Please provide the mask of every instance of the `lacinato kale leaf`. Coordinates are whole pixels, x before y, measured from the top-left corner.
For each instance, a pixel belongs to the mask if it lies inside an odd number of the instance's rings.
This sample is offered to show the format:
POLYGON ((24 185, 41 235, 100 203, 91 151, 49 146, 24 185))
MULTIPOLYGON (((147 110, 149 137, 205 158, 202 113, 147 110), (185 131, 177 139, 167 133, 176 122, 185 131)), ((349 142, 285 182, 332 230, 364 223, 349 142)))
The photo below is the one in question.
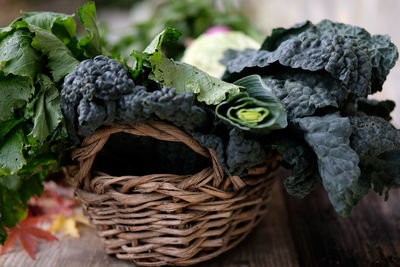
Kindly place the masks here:
POLYGON ((251 137, 246 135, 246 133, 241 130, 237 128, 232 128, 229 133, 229 141, 226 148, 226 161, 228 169, 230 174, 240 176, 247 175, 247 169, 255 166, 261 163, 266 157, 266 153, 261 142, 251 137))
POLYGON ((263 76, 263 81, 268 87, 272 89, 275 94, 281 101, 287 111, 289 119, 293 119, 299 117, 311 116, 319 109, 330 107, 335 108, 339 108, 338 101, 340 99, 342 100, 346 97, 341 85, 337 80, 333 79, 329 76, 322 73, 312 73, 305 71, 295 71, 291 72, 267 76, 263 76))
POLYGON ((352 128, 351 143, 351 147, 359 154, 366 155, 377 156, 385 152, 400 150, 400 129, 395 129, 393 125, 383 119, 378 117, 367 116, 363 116, 357 117, 353 116, 349 118, 352 128))
POLYGON ((377 116, 382 118, 386 120, 386 121, 390 121, 392 118, 389 114, 394 110, 395 106, 395 102, 388 100, 380 101, 373 99, 362 98, 358 98, 357 101, 357 110, 362 112, 367 115, 372 116, 377 116))
POLYGON ((309 194, 321 182, 318 173, 315 154, 313 152, 307 145, 307 144, 298 140, 279 135, 281 133, 277 133, 265 140, 266 148, 275 150, 283 157, 283 161, 291 168, 291 176, 286 178, 283 183, 287 192, 291 195, 299 198, 303 198, 309 194))
POLYGON ((368 53, 372 67, 372 74, 371 78, 372 86, 372 93, 382 90, 382 85, 388 75, 391 68, 393 68, 398 58, 398 52, 396 46, 391 41, 389 35, 375 35, 371 36, 365 29, 359 27, 341 23, 337 23, 327 20, 323 20, 314 27, 311 30, 320 34, 332 33, 340 35, 346 38, 355 40, 357 42, 357 46, 364 50, 368 51, 368 53))
POLYGON ((299 118, 295 120, 300 130, 304 131, 304 139, 311 147, 317 156, 319 173, 330 200, 337 212, 344 216, 348 215, 353 207, 361 197, 358 186, 358 179, 361 172, 358 165, 359 161, 358 154, 350 147, 350 137, 352 132, 352 128, 349 119, 340 117, 338 114, 330 114, 323 117, 311 117, 299 118))
POLYGON ((259 51, 248 49, 238 54, 236 58, 227 62, 227 68, 228 72, 224 78, 229 78, 229 73, 239 73, 243 71, 247 68, 257 68, 267 70, 274 67, 271 63, 278 63, 284 66, 311 71, 316 71, 325 70, 342 83, 347 88, 348 92, 360 96, 365 96, 370 93, 371 81, 371 64, 367 52, 359 48, 354 40, 350 39, 346 39, 340 35, 328 34, 320 36, 311 32, 302 32, 297 36, 283 42, 276 50, 272 51, 261 50, 259 51))

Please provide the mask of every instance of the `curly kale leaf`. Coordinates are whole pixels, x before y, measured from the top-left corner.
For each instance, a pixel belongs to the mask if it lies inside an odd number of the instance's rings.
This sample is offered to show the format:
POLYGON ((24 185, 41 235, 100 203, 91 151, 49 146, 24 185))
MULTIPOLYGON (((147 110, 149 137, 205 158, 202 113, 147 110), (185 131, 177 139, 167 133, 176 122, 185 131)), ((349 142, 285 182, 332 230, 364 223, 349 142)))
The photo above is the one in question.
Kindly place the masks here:
POLYGON ((92 102, 85 98, 83 98, 80 102, 77 108, 78 120, 78 134, 82 136, 88 136, 93 134, 95 129, 101 126, 106 119, 107 115, 106 108, 102 105, 97 104, 94 102, 92 102))
POLYGON ((232 128, 229 133, 229 141, 226 148, 226 160, 228 169, 230 174, 240 176, 247 175, 247 169, 260 164, 265 157, 266 156, 266 152, 263 147, 262 143, 248 136, 242 131, 236 128, 232 128))
POLYGON ((346 38, 355 40, 357 42, 357 46, 367 51, 372 65, 372 93, 382 90, 382 86, 391 68, 393 68, 398 58, 398 52, 396 46, 391 41, 389 35, 375 35, 371 36, 365 29, 359 27, 340 23, 335 23, 328 20, 324 20, 319 23, 313 29, 314 32, 318 32, 320 34, 332 33, 340 35, 346 38))
POLYGON ((74 141, 79 142, 77 135, 87 136, 93 134, 96 129, 104 122, 112 122, 116 115, 117 106, 116 102, 124 95, 142 90, 136 86, 131 78, 127 69, 117 61, 108 58, 104 56, 98 56, 91 60, 84 60, 69 74, 65 77, 63 87, 61 91, 61 108, 66 121, 67 128, 69 135, 74 141))
POLYGON ((350 146, 350 137, 352 132, 352 128, 349 119, 340 117, 338 114, 331 114, 323 117, 309 117, 296 119, 295 122, 299 129, 303 131, 305 140, 311 147, 317 156, 319 173, 322 179, 323 184, 328 193, 329 199, 338 213, 344 216, 348 215, 353 207, 368 191, 364 188, 359 186, 358 181, 361 171, 358 165, 359 161, 358 155, 350 146))
POLYGON ((342 87, 338 81, 322 73, 312 73, 305 71, 297 71, 278 75, 264 76, 263 80, 266 85, 273 90, 275 94, 281 101, 287 111, 289 120, 291 120, 297 117, 303 117, 312 115, 319 109, 330 107, 334 108, 338 108, 337 99, 344 99, 344 93, 342 87))
POLYGON ((362 98, 358 98, 357 101, 357 110, 362 112, 367 115, 372 116, 376 116, 381 117, 387 121, 389 121, 393 118, 389 114, 394 110, 395 106, 395 102, 388 100, 380 101, 373 99, 362 98))
POLYGON ((395 128, 388 122, 381 118, 377 117, 371 117, 367 116, 363 117, 357 117, 353 116, 349 118, 352 128, 351 145, 354 150, 359 154, 376 156, 381 154, 385 152, 391 151, 400 150, 400 130, 395 128))
POLYGON ((271 138, 269 137, 266 141, 268 148, 274 149, 282 156, 284 161, 291 167, 291 176, 285 179, 283 183, 287 192, 291 195, 299 198, 303 198, 313 191, 320 182, 317 169, 315 156, 311 149, 306 144, 292 138, 286 138, 275 135, 271 138))
POLYGON ((191 93, 183 93, 177 94, 174 88, 163 87, 162 89, 151 92, 145 91, 141 91, 123 96, 119 102, 119 117, 121 122, 131 124, 157 118, 171 122, 175 125, 189 131, 197 130, 206 127, 210 121, 206 112, 204 109, 195 103, 195 95, 191 93))

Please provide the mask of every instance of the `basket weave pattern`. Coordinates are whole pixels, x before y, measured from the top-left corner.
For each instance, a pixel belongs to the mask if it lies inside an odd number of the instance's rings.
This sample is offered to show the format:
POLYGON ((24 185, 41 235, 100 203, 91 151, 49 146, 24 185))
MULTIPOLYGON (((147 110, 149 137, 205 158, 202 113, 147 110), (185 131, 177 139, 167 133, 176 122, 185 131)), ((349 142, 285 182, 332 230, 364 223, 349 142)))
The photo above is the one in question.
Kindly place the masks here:
POLYGON ((114 254, 119 258, 131 260, 140 265, 150 266, 171 265, 190 265, 213 258, 238 244, 260 220, 266 212, 270 189, 277 174, 278 163, 276 157, 271 156, 265 163, 265 167, 249 170, 250 177, 243 179, 237 176, 227 176, 219 164, 214 150, 200 146, 194 139, 174 126, 159 122, 154 122, 129 126, 115 124, 107 125, 83 141, 82 148, 75 150, 72 157, 79 161, 80 168, 76 178, 78 183, 76 194, 92 223, 96 225, 99 234, 102 239, 107 253, 114 254), (183 143, 199 154, 210 159, 210 165, 197 173, 190 175, 156 174, 141 176, 121 176, 117 177, 91 170, 96 155, 104 146, 112 133, 124 132, 140 136, 149 136, 160 140, 183 143))

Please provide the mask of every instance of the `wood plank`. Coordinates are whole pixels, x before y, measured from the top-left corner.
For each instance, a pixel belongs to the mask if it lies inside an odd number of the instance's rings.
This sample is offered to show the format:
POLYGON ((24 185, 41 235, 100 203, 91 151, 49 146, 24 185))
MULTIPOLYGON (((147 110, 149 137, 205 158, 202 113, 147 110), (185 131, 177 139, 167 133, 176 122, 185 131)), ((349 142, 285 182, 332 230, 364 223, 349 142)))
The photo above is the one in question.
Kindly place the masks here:
POLYGON ((400 211, 399 207, 400 201, 400 189, 392 189, 388 202, 384 202, 383 198, 372 192, 359 203, 348 218, 343 218, 337 215, 329 202, 326 192, 321 187, 305 199, 300 200, 285 194, 287 208, 292 235, 295 242, 300 264, 302 266, 400 266, 400 211))

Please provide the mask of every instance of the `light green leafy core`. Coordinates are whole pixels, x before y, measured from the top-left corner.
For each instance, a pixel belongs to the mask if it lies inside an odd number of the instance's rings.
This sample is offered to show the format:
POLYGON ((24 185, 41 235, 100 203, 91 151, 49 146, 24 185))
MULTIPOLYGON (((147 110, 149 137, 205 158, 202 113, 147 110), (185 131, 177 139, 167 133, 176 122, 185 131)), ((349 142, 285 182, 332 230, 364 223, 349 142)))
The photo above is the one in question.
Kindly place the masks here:
MULTIPOLYGON (((237 117, 244 122, 251 123, 256 123, 261 122, 269 115, 269 111, 268 109, 259 107, 260 108, 243 108, 236 112, 237 117)), ((230 112, 230 110, 227 111, 230 112)))

